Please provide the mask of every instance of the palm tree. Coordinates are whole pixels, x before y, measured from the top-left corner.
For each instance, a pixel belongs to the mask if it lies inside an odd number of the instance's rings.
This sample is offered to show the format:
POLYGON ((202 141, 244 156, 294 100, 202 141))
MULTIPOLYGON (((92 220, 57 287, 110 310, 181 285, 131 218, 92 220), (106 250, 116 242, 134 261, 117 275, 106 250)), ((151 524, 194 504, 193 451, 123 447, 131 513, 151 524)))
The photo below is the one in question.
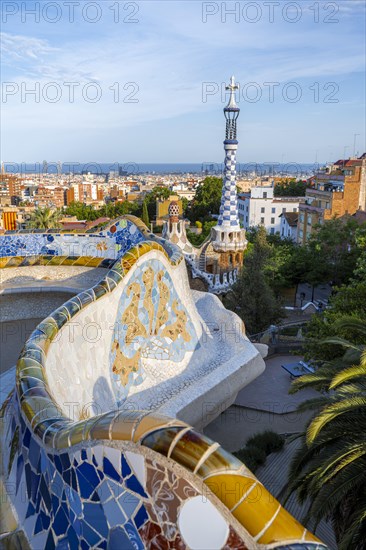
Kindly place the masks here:
MULTIPOLYGON (((322 518, 331 518, 340 550, 360 550, 365 548, 366 532, 366 346, 354 344, 340 338, 330 338, 323 342, 342 346, 346 351, 343 356, 319 368, 316 373, 304 376, 294 382, 292 393, 306 387, 327 390, 326 394, 305 402, 300 406, 299 410, 315 409, 318 413, 309 421, 306 432, 301 436, 301 445, 290 466, 288 493, 296 492, 301 503, 311 500, 304 522, 314 521, 315 527, 322 518)), ((338 322, 339 328, 349 329, 366 337, 366 322, 355 319, 345 319, 338 322)))
POLYGON ((60 221, 61 214, 60 210, 51 210, 49 207, 41 208, 38 207, 32 214, 29 223, 29 228, 41 229, 45 229, 56 228, 60 226, 59 219, 60 221))

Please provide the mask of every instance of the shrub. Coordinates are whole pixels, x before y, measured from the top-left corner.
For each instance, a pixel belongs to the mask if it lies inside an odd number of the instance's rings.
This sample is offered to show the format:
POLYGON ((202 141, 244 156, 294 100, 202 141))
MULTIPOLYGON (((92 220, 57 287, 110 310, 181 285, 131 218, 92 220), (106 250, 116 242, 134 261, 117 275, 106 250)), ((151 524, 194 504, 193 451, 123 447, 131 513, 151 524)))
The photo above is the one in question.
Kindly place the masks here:
POLYGON ((246 447, 233 454, 240 460, 253 472, 255 472, 257 468, 265 463, 266 458, 266 454, 264 450, 256 447, 246 447))
POLYGON ((268 455, 273 452, 277 452, 283 448, 285 441, 284 437, 272 431, 268 430, 261 433, 256 434, 249 438, 246 443, 247 448, 251 447, 255 447, 264 451, 265 454, 268 455))

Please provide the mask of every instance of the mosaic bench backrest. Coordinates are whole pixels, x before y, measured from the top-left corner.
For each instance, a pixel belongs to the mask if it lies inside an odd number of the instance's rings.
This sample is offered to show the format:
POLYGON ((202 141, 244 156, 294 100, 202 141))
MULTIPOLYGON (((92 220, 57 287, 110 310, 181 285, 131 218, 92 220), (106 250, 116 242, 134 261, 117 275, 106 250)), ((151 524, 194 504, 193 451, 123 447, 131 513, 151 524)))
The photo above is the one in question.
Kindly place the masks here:
POLYGON ((37 230, 26 232, 9 231, 0 236, 0 257, 23 256, 57 256, 77 258, 84 256, 88 257, 109 258, 116 259, 122 256, 125 252, 138 243, 146 239, 148 232, 146 227, 136 223, 133 217, 124 217, 115 221, 103 230, 92 233, 74 233, 58 232, 54 230, 45 231, 37 230))
POLYGON ((163 248, 156 243, 144 241, 125 254, 121 260, 117 261, 99 285, 74 297, 41 324, 40 329, 50 334, 59 328, 57 336, 49 347, 45 366, 49 384, 63 412, 75 420, 113 409, 138 392, 154 391, 153 387, 166 376, 183 371, 199 341, 202 330, 189 288, 184 262, 172 266, 163 248))

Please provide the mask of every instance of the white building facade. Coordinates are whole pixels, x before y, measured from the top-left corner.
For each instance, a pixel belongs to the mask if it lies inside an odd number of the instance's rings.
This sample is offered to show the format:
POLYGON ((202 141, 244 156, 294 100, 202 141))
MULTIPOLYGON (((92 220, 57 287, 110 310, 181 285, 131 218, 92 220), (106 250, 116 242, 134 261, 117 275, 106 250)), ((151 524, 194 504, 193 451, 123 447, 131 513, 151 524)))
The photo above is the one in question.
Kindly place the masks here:
POLYGON ((251 227, 262 225, 265 227, 268 234, 273 234, 280 233, 281 229, 281 220, 280 215, 287 212, 298 212, 300 202, 304 199, 301 197, 274 197, 274 186, 262 187, 253 187, 249 193, 243 193, 238 195, 238 213, 241 224, 246 230, 251 227))
POLYGON ((290 239, 294 242, 297 242, 297 230, 298 218, 299 214, 296 212, 285 212, 280 214, 281 223, 280 230, 280 235, 281 239, 290 239))

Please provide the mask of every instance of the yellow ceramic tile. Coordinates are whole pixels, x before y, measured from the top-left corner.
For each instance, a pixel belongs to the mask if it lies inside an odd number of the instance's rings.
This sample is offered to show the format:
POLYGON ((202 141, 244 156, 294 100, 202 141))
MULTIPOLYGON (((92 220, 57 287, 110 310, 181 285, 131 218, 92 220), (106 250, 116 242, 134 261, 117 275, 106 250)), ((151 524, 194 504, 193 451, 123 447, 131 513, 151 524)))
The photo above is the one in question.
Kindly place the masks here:
POLYGON ((144 413, 140 411, 122 411, 115 419, 111 425, 110 439, 120 440, 131 441, 133 432, 135 427, 138 423, 144 413))
POLYGON ((223 473, 227 470, 238 470, 242 468, 243 464, 239 460, 229 453, 223 449, 219 448, 214 452, 210 454, 200 467, 197 472, 198 475, 204 478, 215 473, 223 473))
POLYGON ((101 262, 103 261, 103 258, 95 257, 90 257, 88 261, 85 265, 89 267, 98 267, 101 262))
POLYGON ((69 447, 69 436, 71 432, 72 428, 71 427, 67 427, 67 428, 60 429, 56 436, 54 437, 54 441, 53 445, 57 450, 61 450, 69 447))
POLYGON ((234 474, 220 474, 211 476, 203 482, 209 487, 209 488, 226 506, 230 510, 236 505, 238 504, 243 497, 256 483, 255 479, 234 474))
POLYGON ((314 542, 321 542, 317 537, 307 530, 306 529, 306 533, 304 539, 305 541, 314 542))
POLYGON ((187 425, 185 423, 178 420, 173 420, 166 416, 155 414, 150 414, 143 417, 136 427, 134 432, 133 439, 134 442, 138 442, 145 436, 149 433, 157 429, 173 425, 178 426, 186 427, 187 425))
MULTIPOLYGON (((259 543, 264 544, 269 544, 274 542, 290 540, 301 540, 304 532, 304 527, 298 522, 282 507, 273 522, 258 540, 259 543)), ((278 505, 277 500, 275 505, 278 505)))
POLYGON ((53 340, 56 335, 58 332, 58 327, 54 321, 47 321, 47 320, 42 322, 36 327, 38 328, 44 332, 50 340, 53 340))
POLYGON ((52 402, 50 400, 43 397, 30 397, 24 399, 21 404, 21 407, 27 419, 32 423, 34 416, 42 411, 47 411, 48 407, 52 406, 52 402))
POLYGON ((62 264, 65 258, 64 256, 53 256, 51 260, 48 263, 48 265, 57 265, 55 266, 62 264))
POLYGON ((84 421, 73 424, 72 428, 69 435, 70 445, 75 445, 83 441, 83 437, 85 428, 85 421, 84 421))
POLYGON ((258 484, 247 498, 232 512, 234 516, 248 531, 254 537, 258 535, 264 528, 266 524, 270 523, 278 512, 279 506, 279 502, 265 489, 263 485, 258 484))
POLYGON ((89 439, 109 439, 110 429, 111 424, 115 417, 117 411, 111 411, 110 413, 104 414, 96 419, 96 422, 93 423, 89 431, 89 439))
POLYGON ((23 357, 18 360, 17 365, 16 373, 17 379, 20 375, 21 377, 22 372, 24 369, 35 368, 39 368, 43 370, 42 366, 37 360, 30 357, 23 357))
POLYGON ((170 458, 183 466, 193 472, 203 455, 212 447, 213 443, 205 438, 205 437, 191 430, 189 430, 175 442, 173 442, 170 452, 170 458))

